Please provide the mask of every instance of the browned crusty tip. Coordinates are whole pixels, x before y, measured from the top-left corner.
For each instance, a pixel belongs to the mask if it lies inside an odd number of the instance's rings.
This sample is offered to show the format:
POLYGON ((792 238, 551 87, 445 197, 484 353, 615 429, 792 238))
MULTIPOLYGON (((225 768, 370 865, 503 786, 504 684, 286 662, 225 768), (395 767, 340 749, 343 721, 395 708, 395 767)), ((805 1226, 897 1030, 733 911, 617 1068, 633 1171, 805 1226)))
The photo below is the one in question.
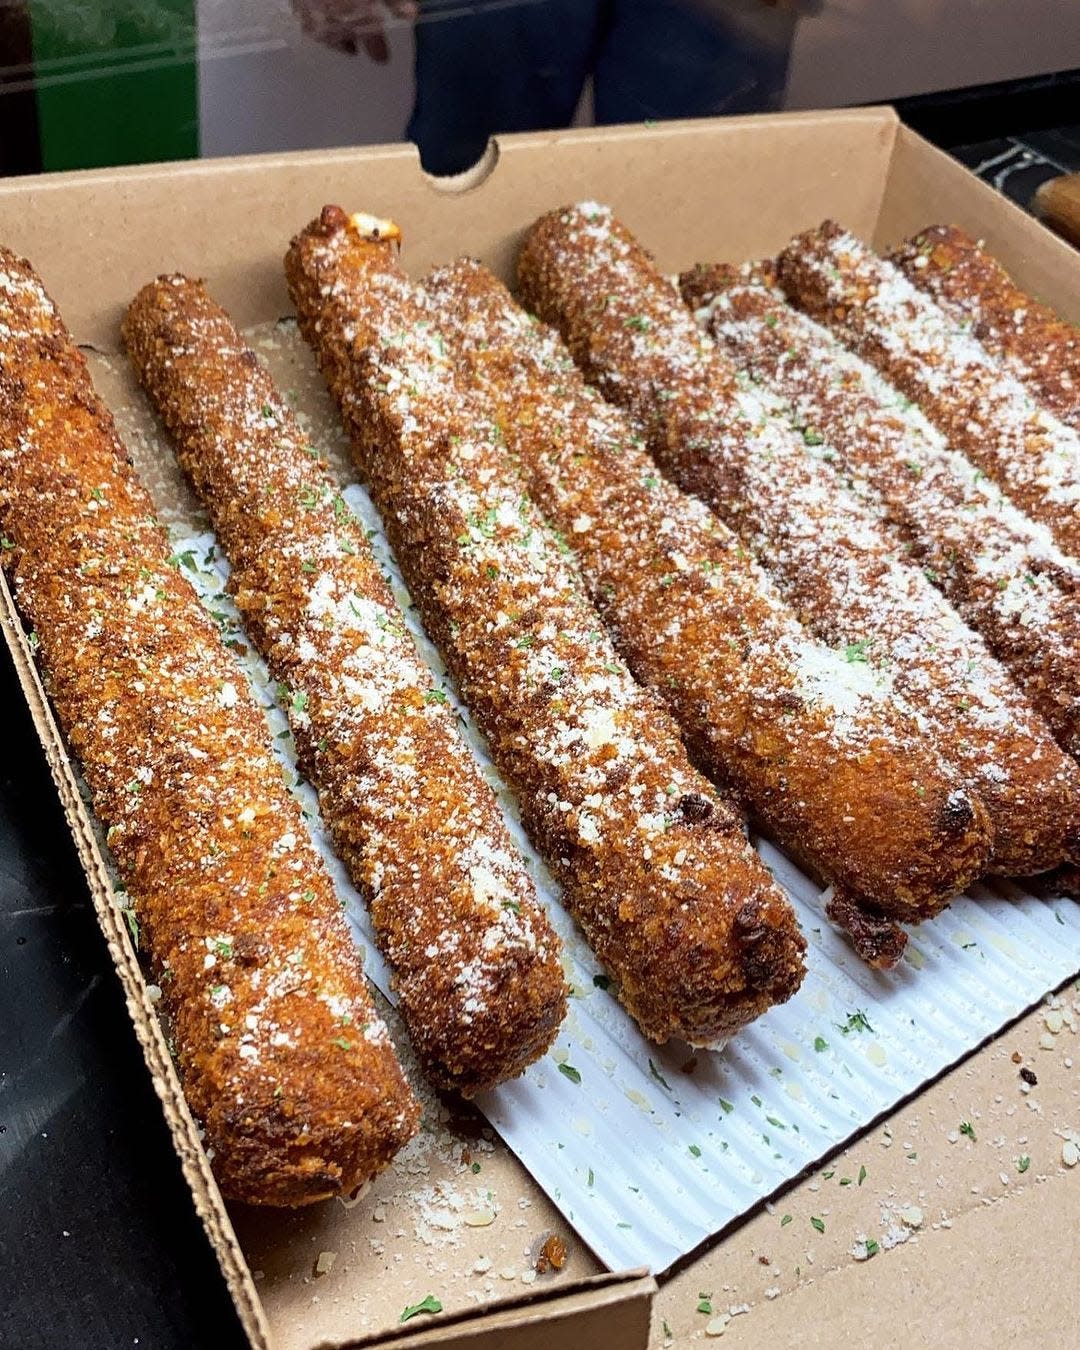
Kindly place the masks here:
POLYGON ((355 1077, 350 1085, 351 1097, 348 1109, 330 1117, 319 1097, 274 1096, 268 1089, 259 1102, 254 1099, 238 1104, 233 1096, 224 1093, 202 1116, 208 1139, 228 1139, 228 1148, 215 1152, 212 1160, 216 1178, 225 1197, 260 1207, 297 1208, 358 1191, 379 1174, 417 1131, 421 1114, 414 1100, 405 1105, 382 1083, 355 1077))
POLYGON ((679 275, 678 282, 681 295, 685 303, 693 310, 707 305, 719 294, 735 285, 752 285, 774 287, 776 282, 776 267, 774 259, 765 259, 741 265, 723 263, 699 263, 679 275))
POLYGON ((400 245, 402 234, 399 226, 393 220, 378 217, 370 213, 360 211, 349 214, 340 206, 328 203, 322 209, 318 218, 308 226, 306 232, 325 238, 347 231, 372 242, 394 242, 400 245))
POLYGON ((907 933, 891 919, 866 910, 850 897, 841 892, 835 892, 826 904, 826 916, 848 936, 858 955, 872 968, 886 970, 894 968, 902 957, 908 938, 907 933))

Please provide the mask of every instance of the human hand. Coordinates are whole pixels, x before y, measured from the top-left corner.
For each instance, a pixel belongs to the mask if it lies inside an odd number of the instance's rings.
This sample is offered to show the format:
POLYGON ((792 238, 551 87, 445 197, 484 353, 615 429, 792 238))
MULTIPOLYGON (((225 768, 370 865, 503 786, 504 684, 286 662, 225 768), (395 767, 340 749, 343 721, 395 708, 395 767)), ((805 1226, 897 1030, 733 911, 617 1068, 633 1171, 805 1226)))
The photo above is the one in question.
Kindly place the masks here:
POLYGON ((336 50, 355 55, 361 46, 373 62, 382 64, 388 61, 389 53, 384 24, 384 9, 397 18, 410 22, 416 18, 419 6, 416 0, 291 0, 292 8, 300 19, 303 31, 315 40, 336 50))

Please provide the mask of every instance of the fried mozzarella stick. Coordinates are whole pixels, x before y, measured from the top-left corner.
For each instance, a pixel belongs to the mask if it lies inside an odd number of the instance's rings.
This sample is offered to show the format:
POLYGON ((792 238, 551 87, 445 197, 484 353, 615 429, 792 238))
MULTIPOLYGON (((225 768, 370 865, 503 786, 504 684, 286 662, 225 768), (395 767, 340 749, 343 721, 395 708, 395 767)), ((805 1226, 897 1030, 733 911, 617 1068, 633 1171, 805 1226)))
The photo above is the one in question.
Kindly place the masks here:
MULTIPOLYGON (((837 651, 810 638, 767 577, 720 522, 708 528, 709 516, 658 475, 642 448, 631 446, 583 460, 592 468, 575 470, 598 504, 584 515, 619 529, 618 546, 608 545, 642 599, 651 638, 640 637, 635 647, 667 643, 671 670, 707 653, 692 694, 670 693, 709 772, 723 773, 743 802, 813 869, 871 911, 912 922, 930 916, 985 866, 991 845, 986 809, 932 747, 885 673, 857 658, 867 650, 861 638, 837 651), (648 588, 638 579, 653 544, 648 588), (711 678, 716 690, 707 703, 704 688, 711 678)), ((651 263, 607 209, 590 203, 544 216, 528 231, 518 265, 525 296, 545 319, 554 320, 586 374, 633 415, 665 469, 691 489, 708 488, 709 441, 718 431, 707 367, 712 348, 665 282, 656 296, 650 293, 651 263), (668 313, 688 324, 689 345, 675 352, 663 332, 668 313)))
POLYGON ((374 932, 392 968, 404 1020, 425 1072, 435 1085, 471 1095, 517 1075, 548 1048, 566 1012, 565 988, 558 943, 487 783, 459 734, 455 715, 418 655, 364 535, 267 371, 201 283, 172 275, 148 284, 133 301, 124 323, 124 337, 141 381, 170 430, 180 459, 234 568, 229 583, 250 634, 288 695, 286 706, 301 766, 319 793, 320 806, 338 851, 370 907, 374 932))
MULTIPOLYGON (((763 405, 737 389, 710 353, 703 353, 701 377, 713 394, 712 415, 695 423, 702 448, 695 484, 766 566, 786 599, 819 639, 843 650, 844 659, 892 671, 895 687, 922 716, 938 748, 987 805, 994 834, 993 868, 1010 875, 1047 870, 1065 857, 1064 833, 1070 823, 1080 832, 1080 771, 1068 760, 984 646, 915 566, 896 561, 896 543, 866 506, 844 490, 832 468, 814 459, 783 423, 762 423, 763 405)), ((530 474, 530 488, 546 515, 560 526, 578 553, 592 594, 637 673, 640 650, 662 652, 657 636, 679 608, 684 619, 716 602, 701 591, 691 601, 661 593, 643 611, 617 586, 608 596, 612 549, 603 545, 612 511, 607 502, 620 483, 635 494, 643 532, 622 550, 639 549, 642 572, 651 558, 641 535, 657 536, 679 518, 687 539, 701 533, 700 516, 675 489, 642 489, 652 465, 621 413, 588 387, 555 333, 529 319, 494 275, 476 263, 462 262, 436 272, 428 283, 440 304, 440 325, 497 411, 508 442, 530 474), (605 509, 584 498, 592 490, 605 509)), ((685 373, 702 352, 696 329, 666 281, 637 253, 637 285, 626 279, 630 259, 623 259, 626 300, 659 335, 667 358, 685 373)), ((666 674, 677 678, 684 692, 669 702, 685 726, 685 705, 698 706, 716 678, 711 649, 696 643, 693 652, 679 651, 669 669, 649 671, 659 690, 666 674)), ((637 375, 657 389, 669 387, 655 346, 618 364, 628 383, 637 375)))
POLYGON ((750 846, 737 813, 689 763, 674 728, 656 700, 636 685, 609 642, 556 537, 545 526, 482 411, 459 387, 425 292, 410 283, 397 265, 393 227, 329 207, 293 241, 285 265, 300 322, 345 413, 357 458, 419 607, 521 808, 523 823, 564 889, 565 900, 603 964, 615 975, 622 1000, 647 1036, 660 1042, 676 1035, 696 1044, 712 1044, 792 994, 802 980, 804 942, 790 905, 750 846))
POLYGON ((1025 387, 896 268, 834 222, 794 238, 777 259, 779 284, 795 303, 826 324, 915 403, 951 444, 997 483, 1020 509, 1048 526, 1063 551, 1080 557, 1080 435, 1034 402, 1025 387))
POLYGON ((22 615, 37 635, 39 660, 68 744, 78 757, 161 990, 187 1100, 202 1125, 215 1172, 226 1195, 251 1203, 296 1206, 353 1190, 379 1171, 416 1131, 419 1112, 362 978, 361 964, 330 880, 272 753, 264 715, 188 581, 170 561, 169 544, 70 335, 29 264, 0 249, 0 514, 5 562, 22 615))
MULTIPOLYGON (((883 501, 886 514, 928 576, 981 635, 1071 756, 1080 756, 1080 563, 1058 550, 1048 530, 1017 510, 971 461, 949 447, 944 438, 866 362, 846 349, 827 329, 791 307, 771 284, 772 274, 720 267, 700 267, 682 278, 683 292, 712 332, 746 371, 785 398, 788 414, 818 453, 844 475, 855 475, 883 501)), ((1052 772, 1052 756, 1042 762, 1052 772)))
POLYGON ((1029 389, 1034 398, 1074 430, 1080 431, 1080 330, 1018 288, 1003 267, 975 240, 955 226, 933 226, 919 233, 888 255, 914 284, 927 293, 958 322, 969 324, 976 339, 1029 389))

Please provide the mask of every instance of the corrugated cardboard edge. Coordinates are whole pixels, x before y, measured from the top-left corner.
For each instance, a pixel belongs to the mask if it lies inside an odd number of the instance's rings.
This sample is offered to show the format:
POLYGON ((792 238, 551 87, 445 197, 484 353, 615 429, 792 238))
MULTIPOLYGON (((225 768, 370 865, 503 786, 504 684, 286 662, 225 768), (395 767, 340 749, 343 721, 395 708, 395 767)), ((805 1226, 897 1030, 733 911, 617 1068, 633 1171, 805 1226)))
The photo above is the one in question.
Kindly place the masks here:
POLYGON ((6 578, 0 573, 0 625, 55 784, 88 883, 96 915, 121 984, 126 1005, 168 1125, 197 1212, 215 1252, 242 1325, 255 1350, 271 1350, 269 1326, 199 1136, 198 1128, 189 1110, 133 945, 113 896, 111 882, 88 811, 79 790, 72 765, 50 707, 6 578))
POLYGON ((363 1350, 367 1347, 386 1346, 396 1350, 425 1350, 431 1346, 444 1350, 471 1350, 489 1335, 498 1339, 484 1344, 503 1350, 548 1350, 561 1342, 573 1346, 609 1345, 624 1350, 647 1345, 652 1303, 658 1285, 645 1269, 592 1276, 554 1294, 543 1291, 508 1300, 486 1311, 463 1310, 422 1329, 407 1324, 400 1329, 342 1342, 322 1342, 315 1350, 363 1350))

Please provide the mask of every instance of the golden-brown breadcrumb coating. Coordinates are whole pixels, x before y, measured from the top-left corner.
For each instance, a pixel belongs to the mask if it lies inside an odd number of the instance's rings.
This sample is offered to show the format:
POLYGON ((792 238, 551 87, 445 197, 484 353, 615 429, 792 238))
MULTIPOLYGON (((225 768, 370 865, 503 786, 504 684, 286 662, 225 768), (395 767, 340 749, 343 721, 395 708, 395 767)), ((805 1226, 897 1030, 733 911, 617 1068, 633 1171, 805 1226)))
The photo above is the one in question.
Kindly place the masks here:
POLYGON ((900 271, 839 225, 830 221, 795 238, 779 255, 777 276, 782 288, 796 304, 826 325, 910 399, 953 446, 993 480, 1020 509, 1049 528, 1063 551, 1080 557, 1080 434, 1035 402, 1027 388, 975 339, 900 271))
POLYGON ((934 226, 921 231, 888 255, 914 283, 960 322, 970 324, 977 340, 1027 386, 1037 400, 1075 430, 1080 431, 1080 329, 1020 289, 997 260, 981 244, 956 226, 934 226))
POLYGON ((699 270, 686 289, 696 300, 719 293, 712 328, 752 371, 788 399, 789 415, 829 452, 838 471, 863 484, 883 503, 885 514, 927 576, 982 636, 1053 731, 1060 745, 1074 757, 1080 755, 1080 563, 1059 550, 1048 530, 1020 512, 973 462, 952 448, 910 401, 887 383, 872 366, 845 348, 829 330, 785 303, 783 295, 769 289, 771 272, 759 270, 736 281, 712 268, 699 270))
POLYGON ((659 702, 636 684, 617 655, 569 562, 565 543, 547 528, 498 442, 498 430, 457 380, 428 297, 399 268, 391 229, 329 207, 292 242, 285 268, 300 323, 345 414, 357 459, 417 604, 521 809, 523 823, 563 888, 565 900, 644 1033, 658 1042, 677 1035, 695 1043, 712 1044, 793 993, 802 979, 804 947, 792 909, 745 838, 741 818, 690 765, 674 728, 659 702))
POLYGON ((364 983, 360 961, 329 877, 273 757, 267 724, 240 670, 175 560, 77 348, 29 264, 0 249, 0 514, 4 559, 24 621, 35 631, 41 668, 70 748, 78 757, 162 992, 184 1089, 224 1193, 253 1204, 299 1205, 353 1190, 381 1169, 417 1129, 419 1112, 364 983))
MULTIPOLYGON (((898 558, 899 548, 874 511, 855 498, 784 420, 771 416, 759 396, 716 367, 719 353, 703 356, 716 420, 700 422, 695 487, 765 566, 798 616, 822 642, 843 650, 845 659, 889 672, 895 687, 922 719, 944 758, 956 768, 987 805, 994 834, 994 869, 1010 875, 1046 870, 1066 857, 1066 839, 1080 836, 1080 772, 1063 753, 977 636, 968 629, 919 569, 898 558)), ((588 479, 600 485, 599 471, 610 478, 612 457, 603 448, 629 444, 635 433, 622 414, 587 385, 555 332, 520 311, 501 282, 479 264, 463 261, 435 271, 426 283, 439 301, 443 329, 484 391, 499 405, 507 441, 531 472, 531 488, 548 515, 559 523, 580 552, 587 547, 572 524, 583 519, 579 494, 588 479)), ((668 350, 678 351, 681 336, 697 355, 700 346, 666 280, 641 268, 639 311, 663 326, 668 350)), ((616 589, 609 619, 633 668, 639 665, 633 648, 656 649, 654 631, 667 622, 663 596, 627 614, 616 589)), ((714 682, 714 658, 705 650, 680 656, 677 675, 692 706, 714 682)), ((643 502, 654 511, 654 530, 671 532, 676 493, 658 503, 654 491, 643 502)), ((597 562, 584 568, 599 608, 605 610, 602 549, 597 562)), ((646 456, 620 450, 617 472, 640 475, 646 456)))
POLYGON ((375 935, 392 969, 404 1021, 426 1074, 435 1085, 471 1095, 518 1074, 548 1048, 566 1012, 565 987, 557 940, 479 766, 459 735, 456 716, 419 656, 363 531, 265 368, 200 282, 169 275, 146 285, 128 309, 122 330, 137 373, 174 438, 177 453, 233 566, 229 584, 248 629, 280 685, 303 772, 318 790, 320 807, 338 852, 370 907, 375 935))
MULTIPOLYGON (((873 476, 875 448, 885 459, 881 475, 895 467, 924 533, 938 511, 950 527, 957 503, 944 510, 936 495, 937 464, 920 462, 893 391, 884 391, 889 404, 873 402, 873 374, 813 321, 791 309, 780 292, 769 287, 765 268, 700 267, 682 277, 683 290, 706 330, 716 339, 757 401, 798 431, 784 442, 817 471, 801 481, 836 485, 831 510, 799 529, 796 502, 815 498, 791 487, 789 453, 775 453, 770 464, 748 466, 757 491, 750 514, 764 514, 771 525, 770 541, 796 557, 811 600, 822 593, 829 602, 822 616, 854 614, 871 637, 867 656, 889 662, 900 690, 924 716, 944 754, 966 774, 988 804, 995 829, 994 870, 1020 875, 1048 869, 1080 848, 1080 768, 1054 742, 1050 728, 939 592, 955 589, 909 553, 901 566, 893 560, 909 533, 892 530, 888 513, 860 475, 873 476), (921 505, 922 479, 927 478, 929 505, 921 505), (774 501, 768 492, 772 482, 782 489, 774 501)), ((1000 592, 995 579, 983 596, 1000 608, 1000 592)), ((963 490, 975 474, 966 466, 963 490)), ((970 568, 973 539, 965 541, 970 568)))
MULTIPOLYGON (((641 604, 672 649, 665 655, 673 670, 701 650, 710 658, 679 711, 711 773, 720 774, 784 844, 850 897, 873 911, 906 921, 929 917, 985 867, 991 843, 986 808, 939 756, 884 676, 847 650, 830 648, 812 639, 735 535, 707 513, 663 479, 641 445, 573 460, 562 476, 621 503, 614 522, 637 520, 637 536, 660 539, 670 558, 641 604), (704 703, 709 670, 716 693, 704 703)), ((652 288, 653 264, 607 209, 590 203, 549 213, 527 231, 518 270, 528 302, 557 326, 586 375, 614 400, 625 406, 666 471, 698 486, 691 474, 714 428, 708 361, 712 348, 665 282, 662 297, 652 288), (688 342, 675 345, 666 325, 682 316, 688 326, 688 342)))

